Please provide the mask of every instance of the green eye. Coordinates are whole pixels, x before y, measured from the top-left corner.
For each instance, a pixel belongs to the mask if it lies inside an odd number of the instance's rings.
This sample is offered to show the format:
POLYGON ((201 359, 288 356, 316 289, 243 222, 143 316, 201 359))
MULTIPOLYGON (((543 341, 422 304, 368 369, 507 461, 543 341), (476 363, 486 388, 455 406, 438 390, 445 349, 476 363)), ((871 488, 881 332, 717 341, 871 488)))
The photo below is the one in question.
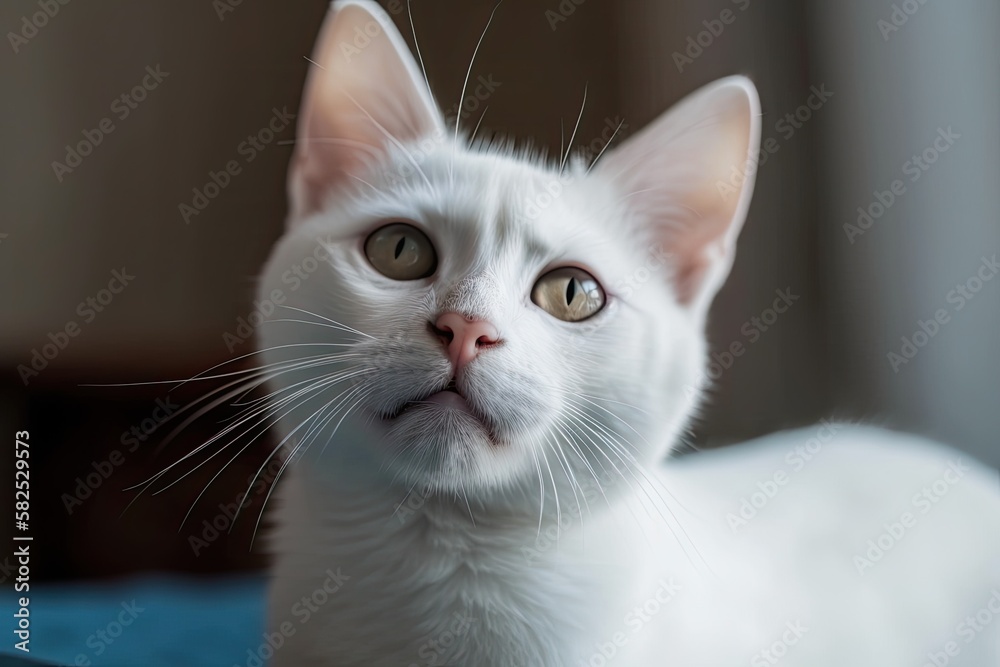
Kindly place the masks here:
POLYGON ((365 253, 372 266, 385 276, 395 280, 414 280, 427 277, 433 274, 436 269, 437 259, 434 248, 427 236, 411 225, 402 223, 393 223, 378 229, 368 237, 365 243, 365 253))
POLYGON ((540 277, 532 289, 531 298, 534 303, 553 316, 564 321, 575 322, 584 320, 601 310, 605 304, 605 294, 596 279, 585 271, 572 267, 563 267, 551 271, 540 277))

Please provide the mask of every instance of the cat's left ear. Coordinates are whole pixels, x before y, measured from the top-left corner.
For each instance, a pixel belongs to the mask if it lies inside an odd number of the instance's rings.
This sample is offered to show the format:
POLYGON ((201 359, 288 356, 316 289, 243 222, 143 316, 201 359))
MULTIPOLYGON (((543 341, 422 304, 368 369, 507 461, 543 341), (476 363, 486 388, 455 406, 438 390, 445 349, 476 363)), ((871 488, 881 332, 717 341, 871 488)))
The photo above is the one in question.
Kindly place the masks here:
POLYGON ((737 235, 744 221, 752 195, 760 137, 760 104, 754 84, 746 77, 736 76, 720 80, 695 92, 610 153, 593 169, 597 177, 614 182, 646 242, 663 248, 673 269, 673 285, 679 304, 704 314, 732 267, 737 235))
POLYGON ((315 45, 299 115, 295 153, 289 172, 290 226, 318 209, 329 192, 360 172, 371 160, 376 160, 392 147, 444 133, 444 122, 404 41, 388 16, 377 3, 367 0, 339 0, 332 4, 315 45))

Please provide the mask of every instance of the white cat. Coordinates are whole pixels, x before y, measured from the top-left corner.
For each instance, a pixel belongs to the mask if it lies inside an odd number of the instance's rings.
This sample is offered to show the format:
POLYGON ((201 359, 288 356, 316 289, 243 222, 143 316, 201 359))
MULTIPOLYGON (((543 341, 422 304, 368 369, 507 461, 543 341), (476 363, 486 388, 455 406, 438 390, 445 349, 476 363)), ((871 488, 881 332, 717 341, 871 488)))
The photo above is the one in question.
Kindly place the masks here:
POLYGON ((831 424, 664 462, 696 406, 706 348, 703 332, 708 307, 731 266, 737 236, 749 204, 760 131, 758 98, 751 81, 734 76, 702 89, 600 159, 594 168, 573 159, 561 165, 504 146, 472 144, 446 126, 392 21, 373 3, 356 0, 334 4, 318 41, 299 119, 297 147, 289 178, 291 210, 286 231, 264 269, 260 296, 285 302, 282 316, 259 331, 282 435, 297 448, 279 489, 268 629, 260 653, 279 666, 671 666, 785 665, 802 667, 991 666, 1000 619, 1000 498, 996 474, 939 445, 874 430, 831 424), (734 172, 743 175, 741 192, 724 192, 734 172))

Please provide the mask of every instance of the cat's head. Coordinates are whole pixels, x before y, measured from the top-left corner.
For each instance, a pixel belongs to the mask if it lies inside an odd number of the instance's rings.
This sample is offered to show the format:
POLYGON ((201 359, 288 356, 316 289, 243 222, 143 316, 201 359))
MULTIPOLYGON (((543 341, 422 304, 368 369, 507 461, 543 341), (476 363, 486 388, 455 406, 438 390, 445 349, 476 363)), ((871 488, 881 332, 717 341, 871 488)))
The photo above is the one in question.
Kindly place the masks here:
POLYGON ((287 230, 265 267, 259 297, 279 304, 278 314, 257 333, 275 375, 270 383, 291 439, 324 446, 333 465, 364 461, 371 473, 447 491, 475 492, 598 474, 631 471, 665 454, 690 415, 705 355, 703 330, 708 306, 730 270, 737 236, 749 204, 759 132, 759 105, 753 85, 743 77, 728 78, 701 90, 590 165, 572 158, 564 165, 503 146, 474 145, 447 126, 404 43, 387 16, 371 2, 336 2, 320 34, 300 113, 296 149, 289 175, 290 212, 287 230))

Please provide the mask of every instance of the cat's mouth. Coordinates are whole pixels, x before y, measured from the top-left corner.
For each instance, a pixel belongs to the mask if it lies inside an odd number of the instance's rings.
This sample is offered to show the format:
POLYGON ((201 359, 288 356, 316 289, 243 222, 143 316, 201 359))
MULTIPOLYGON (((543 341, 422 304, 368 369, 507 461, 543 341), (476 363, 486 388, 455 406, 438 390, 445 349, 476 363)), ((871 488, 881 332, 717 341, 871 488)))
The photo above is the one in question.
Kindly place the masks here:
POLYGON ((444 388, 430 393, 419 398, 404 402, 400 407, 391 412, 381 415, 385 421, 393 421, 407 413, 423 406, 434 406, 438 409, 447 410, 453 410, 470 416, 480 423, 494 444, 499 444, 491 421, 472 406, 460 390, 453 377, 444 388))
POLYGON ((383 417, 388 420, 393 420, 417 406, 424 404, 437 404, 453 409, 465 412, 481 420, 480 416, 473 410, 459 390, 453 377, 443 389, 435 391, 416 399, 407 401, 394 411, 387 414, 383 417))

